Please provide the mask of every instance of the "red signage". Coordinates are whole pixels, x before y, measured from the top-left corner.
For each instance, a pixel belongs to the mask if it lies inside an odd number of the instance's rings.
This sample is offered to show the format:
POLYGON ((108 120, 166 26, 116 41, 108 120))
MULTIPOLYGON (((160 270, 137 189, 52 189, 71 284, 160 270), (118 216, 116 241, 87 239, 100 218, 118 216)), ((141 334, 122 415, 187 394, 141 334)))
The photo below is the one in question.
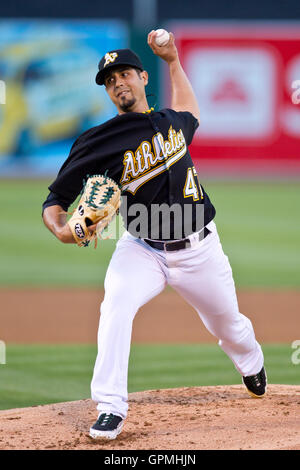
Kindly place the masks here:
POLYGON ((216 24, 192 23, 173 26, 168 28, 174 32, 181 61, 194 89, 200 106, 201 122, 195 135, 191 149, 193 158, 236 160, 265 160, 274 159, 284 164, 300 161, 300 24, 266 23, 252 23, 216 24))

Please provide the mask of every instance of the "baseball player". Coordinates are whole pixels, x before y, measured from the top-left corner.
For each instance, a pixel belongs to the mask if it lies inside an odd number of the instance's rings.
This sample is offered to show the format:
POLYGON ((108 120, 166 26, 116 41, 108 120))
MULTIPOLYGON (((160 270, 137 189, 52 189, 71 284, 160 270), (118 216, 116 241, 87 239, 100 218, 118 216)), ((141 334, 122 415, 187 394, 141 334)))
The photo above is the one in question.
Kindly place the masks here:
POLYGON ((105 290, 98 333, 98 351, 91 386, 91 398, 97 403, 98 419, 90 430, 90 437, 114 439, 120 433, 128 411, 127 377, 133 319, 140 307, 157 295, 169 284, 193 306, 207 329, 218 338, 219 345, 229 357, 240 374, 248 392, 254 397, 262 397, 266 390, 266 377, 262 350, 258 343, 250 320, 239 312, 232 272, 227 256, 223 252, 214 219, 215 209, 198 178, 188 147, 199 124, 199 108, 192 88, 180 62, 173 34, 166 45, 159 47, 155 41, 156 31, 151 31, 148 36, 148 43, 153 52, 168 64, 171 86, 171 108, 155 111, 149 108, 145 91, 149 78, 138 56, 129 49, 109 51, 99 62, 96 83, 103 86, 117 109, 118 114, 106 122, 83 133, 75 142, 55 181, 49 186, 50 192, 43 206, 43 222, 62 243, 75 243, 67 221, 67 211, 82 189, 82 181, 88 175, 105 173, 122 187, 123 197, 121 210, 126 230, 117 244, 107 270, 104 286, 105 290))

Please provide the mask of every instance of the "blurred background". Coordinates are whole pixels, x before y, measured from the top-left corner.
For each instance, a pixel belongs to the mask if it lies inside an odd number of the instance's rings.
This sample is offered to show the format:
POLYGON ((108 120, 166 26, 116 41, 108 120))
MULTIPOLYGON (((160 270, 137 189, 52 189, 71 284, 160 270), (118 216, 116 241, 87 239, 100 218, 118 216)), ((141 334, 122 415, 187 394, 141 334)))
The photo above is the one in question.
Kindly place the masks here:
MULTIPOLYGON (((300 5, 298 0, 255 0, 251 2, 230 0, 184 0, 115 0, 113 6, 108 2, 67 0, 63 2, 27 0, 13 0, 0 4, 0 199, 2 215, 0 219, 0 341, 0 409, 89 397, 89 386, 95 357, 99 304, 103 297, 104 277, 116 240, 105 241, 96 250, 61 245, 44 226, 41 219, 41 206, 48 193, 48 188, 68 154, 75 139, 84 131, 113 117, 116 113, 103 88, 94 84, 99 60, 109 50, 130 47, 139 54, 151 78, 147 89, 149 104, 157 109, 168 106, 170 93, 167 68, 147 47, 147 33, 153 29, 164 28, 174 33, 182 64, 195 90, 201 110, 201 122, 190 149, 200 180, 217 208, 216 220, 224 249, 232 264, 241 311, 251 318, 265 353, 271 383, 300 384, 300 357, 294 344, 299 339, 300 281, 299 218, 300 194, 300 5)), ((135 320, 129 378, 130 391, 162 387, 240 383, 240 377, 193 312, 175 293, 168 290, 143 308, 135 320)))

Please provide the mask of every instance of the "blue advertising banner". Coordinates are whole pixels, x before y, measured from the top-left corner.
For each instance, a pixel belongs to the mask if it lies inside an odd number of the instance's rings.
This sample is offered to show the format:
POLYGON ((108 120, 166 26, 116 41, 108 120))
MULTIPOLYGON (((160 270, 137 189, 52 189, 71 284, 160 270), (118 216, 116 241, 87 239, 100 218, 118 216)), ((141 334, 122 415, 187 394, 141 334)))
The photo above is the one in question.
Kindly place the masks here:
POLYGON ((39 175, 55 173, 67 156, 71 146, 77 136, 89 128, 99 124, 112 117, 116 111, 108 98, 104 89, 96 85, 95 77, 99 60, 109 50, 128 47, 128 30, 126 24, 120 21, 104 20, 95 21, 57 20, 0 20, 0 29, 0 176, 10 175, 23 176, 35 174, 39 175))

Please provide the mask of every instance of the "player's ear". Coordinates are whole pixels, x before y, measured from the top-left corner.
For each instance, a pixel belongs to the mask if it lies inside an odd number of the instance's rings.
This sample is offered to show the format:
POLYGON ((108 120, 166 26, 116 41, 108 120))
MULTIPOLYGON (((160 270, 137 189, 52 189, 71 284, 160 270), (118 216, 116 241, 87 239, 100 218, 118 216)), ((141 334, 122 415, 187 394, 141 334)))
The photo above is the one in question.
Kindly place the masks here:
POLYGON ((148 74, 145 70, 141 72, 141 75, 140 75, 143 81, 145 86, 148 84, 148 74))

